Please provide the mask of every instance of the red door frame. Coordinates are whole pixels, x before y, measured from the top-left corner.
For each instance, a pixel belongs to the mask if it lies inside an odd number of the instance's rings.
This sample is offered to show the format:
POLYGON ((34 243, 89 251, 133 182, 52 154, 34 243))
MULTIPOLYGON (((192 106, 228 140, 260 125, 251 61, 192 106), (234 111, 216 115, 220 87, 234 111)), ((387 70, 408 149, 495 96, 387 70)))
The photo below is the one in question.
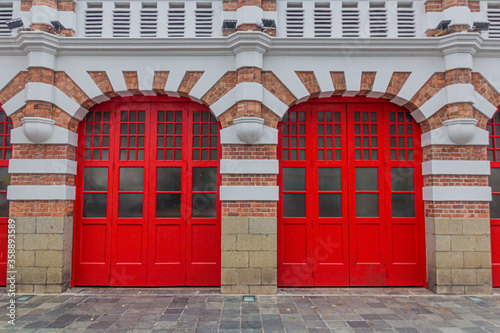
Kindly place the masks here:
MULTIPOLYGON (((186 98, 173 98, 157 96, 153 98, 149 97, 140 97, 118 98, 95 106, 91 111, 110 111, 110 141, 108 161, 85 161, 85 120, 79 127, 77 194, 75 206, 75 224, 73 260, 73 283, 77 285, 116 286, 220 286, 220 201, 218 195, 218 187, 210 193, 216 194, 216 218, 195 218, 191 216, 192 171, 194 167, 218 167, 221 154, 219 135, 220 125, 213 117, 208 124, 217 124, 216 142, 216 160, 202 161, 193 159, 193 115, 197 112, 211 112, 205 107, 197 104, 186 98), (181 218, 156 218, 156 167, 180 167, 183 175, 181 193, 181 218), (119 161, 117 154, 120 148, 120 141, 119 112, 127 110, 145 110, 145 136, 144 161, 119 161), (182 127, 182 159, 178 161, 156 161, 156 157, 157 119, 152 118, 161 110, 168 111, 182 111, 182 119, 179 123, 182 127), (120 167, 142 167, 144 171, 143 204, 143 218, 118 218, 118 209, 119 177, 120 167), (108 167, 107 218, 82 218, 84 167, 108 167), (91 263, 96 269, 85 268, 81 263, 83 254, 82 227, 84 223, 100 225, 105 238, 101 240, 105 253, 101 264, 91 263), (117 234, 119 227, 124 225, 130 227, 137 226, 142 230, 140 240, 136 239, 141 245, 140 263, 117 263, 118 252, 124 249, 119 247, 117 234), (155 261, 158 255, 155 251, 157 241, 162 242, 162 246, 169 246, 172 242, 165 242, 165 238, 157 240, 156 230, 159 226, 165 229, 178 229, 179 235, 176 251, 182 257, 171 265, 162 265, 155 261), (213 234, 208 241, 200 243, 200 233, 208 230, 213 234), (209 260, 199 253, 215 252, 209 260), (196 235, 197 249, 186 244, 192 244, 196 235), (206 244, 211 244, 208 250, 206 244)), ((222 180, 217 171, 217 184, 222 180)), ((89 244, 93 248, 99 248, 98 244, 89 244)), ((128 237, 137 237, 132 233, 128 233, 128 237)))
MULTIPOLYGON (((421 188, 423 184, 421 167, 420 128, 413 120, 414 160, 410 162, 398 161, 391 162, 389 145, 382 142, 390 138, 383 133, 389 126, 389 112, 407 112, 399 107, 386 101, 367 98, 335 98, 313 100, 294 106, 291 112, 306 112, 307 139, 306 144, 306 159, 302 161, 283 161, 283 122, 279 127, 278 155, 281 165, 278 183, 280 189, 280 200, 278 206, 278 286, 360 286, 364 285, 383 286, 422 286, 426 285, 424 212, 421 188), (373 162, 355 161, 353 145, 353 112, 355 108, 364 111, 376 111, 378 116, 377 124, 379 144, 379 159, 373 162), (341 110, 341 118, 344 133, 341 137, 341 147, 350 147, 341 151, 341 161, 319 161, 317 157, 318 144, 316 123, 314 119, 318 112, 329 112, 341 110), (355 215, 355 176, 353 170, 357 166, 378 168, 379 196, 379 218, 348 218, 355 215), (343 213, 341 218, 321 218, 318 214, 318 167, 340 167, 342 171, 342 209, 343 213), (410 193, 415 195, 416 206, 414 219, 393 217, 383 212, 391 212, 391 167, 412 167, 414 171, 414 190, 410 193), (286 167, 306 168, 306 180, 314 179, 306 182, 306 202, 313 203, 308 206, 306 218, 283 218, 283 169, 286 167), (356 224, 373 225, 375 220, 380 220, 385 231, 380 233, 381 256, 382 262, 377 265, 356 265, 356 237, 352 231, 356 224), (392 252, 392 246, 384 247, 387 243, 386 239, 393 240, 392 233, 395 228, 401 230, 414 228, 415 256, 416 264, 397 262, 400 258, 392 252), (341 235, 342 243, 349 246, 342 246, 342 254, 334 264, 321 261, 328 261, 329 243, 321 229, 336 225, 341 235), (291 251, 297 251, 295 244, 316 244, 308 245, 300 264, 284 264, 284 245, 291 251), (287 238, 291 233, 284 235, 284 225, 290 225, 303 233, 295 232, 296 240, 287 238), (313 111, 307 112, 311 107, 313 111), (343 221, 345 225, 341 228, 343 221)), ((404 239, 400 240, 394 238, 394 245, 402 248, 404 239)))
MULTIPOLYGON (((500 287, 500 217, 490 217, 491 247, 492 269, 492 283, 493 287, 500 287)), ((500 169, 500 155, 497 159, 497 153, 500 154, 500 144, 497 144, 497 140, 500 140, 500 130, 496 130, 500 125, 500 110, 499 108, 492 118, 488 122, 488 128, 490 135, 490 141, 487 149, 490 162, 490 167, 492 171, 495 169, 500 169)), ((492 193, 493 199, 500 194, 500 190, 492 189, 492 193)), ((490 210, 494 202, 490 203, 490 210)))
MULTIPOLYGON (((11 119, 6 114, 4 110, 0 106, 0 112, 4 120, 0 119, 0 125, 4 125, 0 133, 0 168, 8 168, 9 162, 12 152, 12 147, 10 141, 10 131, 13 125, 11 119)), ((8 256, 8 242, 9 236, 8 229, 9 211, 7 211, 7 216, 0 216, 0 286, 6 286, 6 280, 8 256)), ((7 196, 7 189, 0 189, 0 194, 7 196)), ((7 182, 10 182, 10 174, 8 178, 7 182)))

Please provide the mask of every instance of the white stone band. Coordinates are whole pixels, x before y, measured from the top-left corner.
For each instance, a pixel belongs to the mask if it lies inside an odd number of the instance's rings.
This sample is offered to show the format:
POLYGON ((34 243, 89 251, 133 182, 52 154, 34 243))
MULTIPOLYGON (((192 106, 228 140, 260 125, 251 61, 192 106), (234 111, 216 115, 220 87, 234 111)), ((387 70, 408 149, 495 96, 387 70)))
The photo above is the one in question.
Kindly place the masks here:
MULTIPOLYGON (((422 134, 421 137, 421 146, 423 147, 431 145, 457 145, 457 143, 453 142, 450 138, 448 134, 446 126, 444 126, 422 134)), ((485 130, 477 128, 475 133, 471 140, 462 145, 489 145, 489 132, 485 130)))
MULTIPOLYGON (((73 132, 58 126, 54 125, 52 134, 47 140, 40 144, 68 144, 76 147, 78 140, 78 135, 73 132)), ((23 127, 19 127, 11 130, 11 142, 14 144, 37 144, 30 140, 26 137, 23 131, 23 127)))
POLYGON ((72 160, 62 159, 11 159, 9 162, 9 173, 14 174, 69 174, 76 175, 77 171, 77 162, 72 160))
POLYGON ((480 161, 458 160, 430 160, 422 163, 422 174, 425 175, 490 175, 490 161, 480 161))
POLYGON ((278 201, 279 197, 279 186, 220 186, 220 200, 223 201, 278 201))
POLYGON ((75 186, 58 185, 26 186, 11 186, 13 185, 7 187, 7 199, 10 200, 75 200, 76 190, 75 186))
POLYGON ((279 174, 279 160, 265 160, 261 159, 257 160, 241 159, 220 159, 220 173, 223 174, 279 174))
POLYGON ((492 200, 492 196, 491 187, 455 186, 431 186, 427 187, 423 187, 423 201, 476 201, 487 202, 492 200))

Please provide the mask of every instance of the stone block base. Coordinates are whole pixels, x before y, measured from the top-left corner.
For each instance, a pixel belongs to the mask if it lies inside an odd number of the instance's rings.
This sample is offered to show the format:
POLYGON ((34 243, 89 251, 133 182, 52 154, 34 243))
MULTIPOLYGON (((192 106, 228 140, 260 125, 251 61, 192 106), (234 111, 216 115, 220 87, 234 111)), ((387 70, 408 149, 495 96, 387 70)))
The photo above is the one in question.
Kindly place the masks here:
POLYGON ((16 288, 19 293, 60 293, 68 289, 71 281, 71 274, 73 231, 73 219, 70 217, 19 217, 14 219, 16 222, 16 268, 17 272, 16 283, 16 288))
POLYGON ((429 289, 440 294, 490 294, 492 291, 490 225, 489 219, 481 218, 462 219, 442 218, 432 218, 426 217, 426 224, 427 265, 429 289))
POLYGON ((222 237, 221 250, 222 254, 221 273, 221 292, 224 294, 276 294, 277 290, 277 218, 226 217, 222 219, 222 237))

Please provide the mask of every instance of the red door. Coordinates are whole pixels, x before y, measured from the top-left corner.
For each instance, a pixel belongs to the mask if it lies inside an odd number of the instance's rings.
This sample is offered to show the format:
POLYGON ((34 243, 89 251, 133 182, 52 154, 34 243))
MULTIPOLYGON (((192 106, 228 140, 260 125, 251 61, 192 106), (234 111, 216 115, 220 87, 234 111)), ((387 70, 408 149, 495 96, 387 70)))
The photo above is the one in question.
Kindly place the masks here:
POLYGON ((488 157, 491 162, 491 175, 489 181, 489 183, 492 189, 492 201, 490 205, 491 231, 491 245, 492 267, 492 282, 494 287, 500 287, 500 111, 496 112, 492 120, 490 120, 487 126, 490 134, 490 140, 488 150, 488 157))
POLYGON ((10 182, 10 175, 8 172, 8 162, 11 157, 12 151, 10 140, 10 132, 13 126, 10 117, 7 117, 2 108, 0 108, 0 286, 5 286, 6 282, 8 255, 8 227, 9 205, 7 199, 7 187, 10 182))
POLYGON ((281 122, 279 150, 282 170, 279 179, 281 190, 278 212, 279 216, 278 253, 278 285, 283 286, 422 286, 425 280, 423 206, 421 194, 421 155, 418 126, 408 113, 392 104, 383 102, 365 103, 366 99, 351 99, 352 103, 346 103, 344 99, 332 99, 301 104, 291 109, 281 122))
POLYGON ((217 188, 218 146, 218 123, 207 109, 191 102, 173 102, 167 99, 153 100, 135 98, 99 104, 87 116, 80 126, 77 186, 74 275, 74 285, 127 286, 220 286, 220 213, 217 188))

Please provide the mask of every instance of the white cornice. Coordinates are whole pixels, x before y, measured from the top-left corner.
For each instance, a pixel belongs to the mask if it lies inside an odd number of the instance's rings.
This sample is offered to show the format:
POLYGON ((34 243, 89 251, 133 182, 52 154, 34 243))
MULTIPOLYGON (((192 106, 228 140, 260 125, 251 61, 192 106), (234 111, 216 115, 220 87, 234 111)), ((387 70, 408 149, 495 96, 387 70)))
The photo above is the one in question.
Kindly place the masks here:
POLYGON ((435 38, 385 38, 381 39, 367 38, 363 39, 339 38, 274 38, 260 32, 237 32, 228 37, 206 38, 72 38, 58 36, 39 31, 33 32, 23 31, 14 37, 0 37, 0 55, 28 53, 30 51, 44 51, 59 55, 90 55, 94 56, 139 55, 174 55, 193 56, 208 55, 231 56, 239 52, 252 50, 259 53, 271 56, 281 55, 346 57, 387 56, 403 56, 407 57, 430 56, 440 57, 454 52, 475 54, 477 52, 482 56, 497 56, 500 49, 500 40, 485 40, 478 33, 464 33, 435 38))

